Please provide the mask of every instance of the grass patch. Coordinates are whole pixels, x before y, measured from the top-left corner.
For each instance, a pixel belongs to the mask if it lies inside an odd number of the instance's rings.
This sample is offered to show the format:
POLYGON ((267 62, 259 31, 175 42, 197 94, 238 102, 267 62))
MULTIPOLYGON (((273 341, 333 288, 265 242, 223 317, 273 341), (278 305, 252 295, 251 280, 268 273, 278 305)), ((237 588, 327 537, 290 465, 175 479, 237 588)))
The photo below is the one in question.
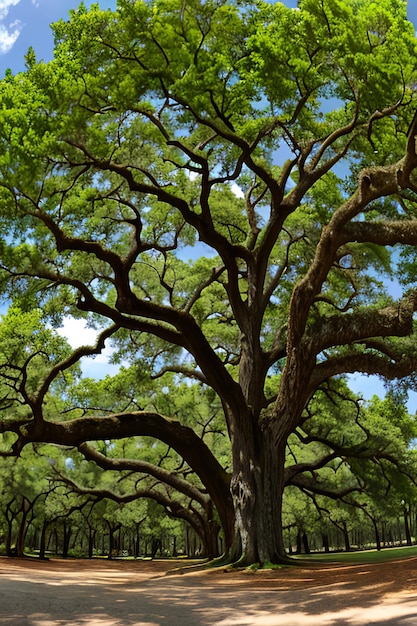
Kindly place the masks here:
POLYGON ((413 557, 417 556, 417 546, 406 547, 386 548, 379 551, 375 550, 368 550, 344 553, 316 553, 309 555, 301 555, 295 559, 299 558, 304 561, 338 563, 380 563, 405 558, 413 557))
MULTIPOLYGON (((273 570, 284 569, 291 567, 293 567, 293 564, 289 562, 287 563, 277 563, 265 562, 262 567, 261 569, 269 569, 273 570)), ((294 565, 297 566, 297 564, 295 561, 294 565)))

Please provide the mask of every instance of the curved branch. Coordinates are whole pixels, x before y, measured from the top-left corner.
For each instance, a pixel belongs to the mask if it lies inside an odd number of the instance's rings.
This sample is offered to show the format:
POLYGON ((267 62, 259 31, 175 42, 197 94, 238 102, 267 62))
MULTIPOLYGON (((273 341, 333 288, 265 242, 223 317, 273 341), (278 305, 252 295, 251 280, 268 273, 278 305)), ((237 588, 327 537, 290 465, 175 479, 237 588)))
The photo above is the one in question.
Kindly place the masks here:
POLYGON ((115 333, 119 328, 119 326, 115 324, 101 332, 98 336, 94 346, 81 346, 73 351, 70 356, 53 366, 43 382, 36 395, 37 403, 42 403, 47 392, 52 382, 56 379, 59 374, 68 369, 78 362, 82 357, 96 355, 101 353, 105 346, 105 341, 115 333))
MULTIPOLYGON (((296 477, 300 474, 307 472, 313 472, 324 467, 331 461, 340 456, 337 452, 332 452, 327 454, 313 462, 310 463, 306 462, 301 463, 297 463, 291 466, 285 467, 285 477, 284 479, 285 485, 295 484, 296 477)), ((318 439, 314 438, 315 442, 318 439)))
POLYGON ((395 246, 396 244, 409 245, 417 245, 417 219, 412 220, 400 220, 393 222, 373 223, 361 221, 353 222, 346 224, 340 234, 340 240, 343 245, 350 242, 367 243, 374 243, 383 246, 395 246))
POLYGON ((398 355, 395 361, 383 356, 372 353, 365 353, 359 349, 354 352, 343 356, 329 358, 325 362, 317 364, 310 378, 310 388, 315 389, 321 384, 334 376, 350 373, 361 373, 369 375, 378 375, 388 380, 393 380, 413 375, 417 369, 417 355, 412 355, 406 354, 398 355))
POLYGON ((87 460, 92 461, 103 469, 118 471, 126 470, 143 473, 153 477, 198 502, 206 509, 209 497, 198 488, 174 473, 146 461, 136 459, 110 458, 102 454, 97 450, 83 442, 78 448, 87 460))
POLYGON ((323 483, 321 483, 314 477, 310 478, 304 475, 298 475, 291 480, 291 485, 295 486, 302 490, 318 495, 322 495, 337 500, 346 496, 352 493, 360 491, 361 489, 360 485, 338 489, 331 486, 327 486, 323 483))
POLYGON ((410 335, 413 331, 413 315, 417 308, 417 289, 404 297, 394 306, 390 306, 383 309, 351 313, 353 314, 336 315, 323 319, 321 318, 313 325, 304 341, 318 354, 324 350, 336 346, 349 345, 353 343, 375 337, 404 337, 410 335))
POLYGON ((181 374, 188 378, 196 380, 204 384, 207 384, 207 380, 202 373, 195 369, 191 369, 180 366, 176 366, 166 366, 162 367, 159 371, 151 376, 152 381, 162 377, 166 373, 168 372, 181 374))

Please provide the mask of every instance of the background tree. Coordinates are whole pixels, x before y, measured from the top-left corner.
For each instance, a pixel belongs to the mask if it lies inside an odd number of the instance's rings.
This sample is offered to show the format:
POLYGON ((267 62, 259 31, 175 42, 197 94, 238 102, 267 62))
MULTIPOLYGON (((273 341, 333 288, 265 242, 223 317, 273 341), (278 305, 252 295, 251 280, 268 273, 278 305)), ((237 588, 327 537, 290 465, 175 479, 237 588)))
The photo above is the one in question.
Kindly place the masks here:
MULTIPOLYGON (((159 465, 152 465, 151 463, 133 458, 120 458, 104 455, 93 448, 83 444, 80 449, 84 456, 107 471, 90 473, 94 480, 87 480, 83 472, 81 484, 59 472, 58 479, 66 485, 75 493, 91 497, 98 501, 104 499, 119 504, 123 511, 117 519, 117 530, 121 524, 125 525, 125 513, 124 506, 140 499, 148 499, 163 507, 166 517, 185 520, 194 530, 198 536, 201 544, 200 552, 201 556, 212 558, 218 556, 218 540, 219 524, 215 518, 212 501, 203 490, 178 476, 178 472, 168 470, 159 465)), ((108 521, 110 532, 112 527, 110 517, 108 521)))
MULTIPOLYGON (((287 439, 306 423, 308 404, 332 378, 351 372, 378 373, 388 379, 412 378, 417 366, 413 318, 417 303, 414 278, 407 274, 410 247, 417 243, 416 197, 415 36, 403 1, 301 0, 298 11, 270 3, 133 2, 120 0, 116 12, 79 8, 68 23, 55 24, 56 60, 40 64, 29 51, 25 74, 6 77, 0 85, 0 162, 2 229, 2 284, 5 297, 13 297, 25 309, 40 305, 57 324, 64 314, 82 316, 102 330, 95 353, 111 335, 122 350, 127 345, 156 377, 171 372, 186 380, 197 380, 218 398, 231 444, 233 521, 228 512, 228 478, 197 432, 154 411, 123 411, 62 421, 59 416, 45 416, 42 404, 55 373, 66 371, 86 349, 60 363, 28 402, 31 414, 22 419, 3 420, 1 429, 16 433, 15 454, 29 441, 47 441, 73 446, 96 440, 151 435, 173 447, 199 476, 218 509, 228 537, 229 558, 245 563, 287 560, 281 532, 283 486, 307 481, 307 465, 285 466, 287 439), (403 250, 405 286, 397 300, 386 290, 383 279, 398 274, 398 255, 390 256, 391 245, 403 250), (197 241, 204 245, 205 258, 187 261, 197 241)), ((343 441, 335 451, 308 463, 312 470, 342 452, 343 441)))

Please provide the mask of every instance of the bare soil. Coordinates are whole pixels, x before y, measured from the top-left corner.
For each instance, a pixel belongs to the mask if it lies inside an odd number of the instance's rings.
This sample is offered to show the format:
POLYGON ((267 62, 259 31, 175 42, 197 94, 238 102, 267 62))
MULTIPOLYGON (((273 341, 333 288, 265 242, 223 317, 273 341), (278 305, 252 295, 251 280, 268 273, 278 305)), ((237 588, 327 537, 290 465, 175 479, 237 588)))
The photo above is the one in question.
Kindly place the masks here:
POLYGON ((219 569, 198 571, 184 569, 184 562, 168 560, 142 561, 72 560, 0 559, 0 625, 27 626, 306 626, 362 626, 370 624, 405 626, 417 625, 417 557, 380 564, 364 565, 343 565, 321 564, 254 572, 219 569))

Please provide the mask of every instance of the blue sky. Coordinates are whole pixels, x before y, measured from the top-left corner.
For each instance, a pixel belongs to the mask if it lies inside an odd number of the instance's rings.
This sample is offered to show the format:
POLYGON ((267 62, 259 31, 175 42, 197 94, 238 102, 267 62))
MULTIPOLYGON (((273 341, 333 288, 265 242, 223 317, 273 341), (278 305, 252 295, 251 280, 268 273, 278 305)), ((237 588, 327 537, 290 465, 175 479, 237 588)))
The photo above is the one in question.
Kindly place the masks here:
MULTIPOLYGON (((5 70, 10 67, 14 74, 24 69, 24 57, 29 47, 33 47, 39 60, 48 60, 52 57, 53 47, 53 39, 50 24, 62 18, 67 20, 70 9, 78 8, 80 0, 0 0, 0 76, 4 75, 5 70)), ((104 8, 115 8, 117 0, 99 0, 99 5, 104 8)), ((85 0, 86 7, 94 3, 90 0, 85 0)))

